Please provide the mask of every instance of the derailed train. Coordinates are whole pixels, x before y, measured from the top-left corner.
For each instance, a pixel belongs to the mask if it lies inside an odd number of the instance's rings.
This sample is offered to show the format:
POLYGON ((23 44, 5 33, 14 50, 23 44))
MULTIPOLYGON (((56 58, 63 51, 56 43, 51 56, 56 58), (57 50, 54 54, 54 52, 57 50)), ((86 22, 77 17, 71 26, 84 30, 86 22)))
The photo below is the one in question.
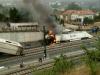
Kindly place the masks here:
MULTIPOLYGON (((85 31, 75 31, 65 30, 61 33, 63 34, 55 34, 51 31, 49 31, 49 33, 45 36, 46 38, 46 44, 49 45, 54 43, 63 42, 67 42, 65 41, 69 42, 67 41, 71 42, 70 41, 80 40, 92 38, 93 36, 88 33, 85 31)), ((23 46, 18 42, 8 40, 2 39, 0 39, 0 52, 14 55, 21 55, 23 52, 23 46)), ((43 39, 44 41, 43 37, 44 36, 41 37, 42 42, 42 46, 44 42, 43 39)))
MULTIPOLYGON (((52 34, 54 33, 50 34, 46 34, 49 36, 47 38, 46 36, 47 43, 49 40, 50 43, 55 42, 53 43, 57 42, 55 43, 66 42, 74 41, 78 40, 91 39, 93 36, 88 33, 89 32, 83 31, 72 31, 68 29, 64 29, 66 30, 63 30, 61 34, 52 34), (51 41, 53 42, 50 42, 51 41)), ((51 32, 50 31, 50 33, 51 33, 51 32)))
POLYGON ((14 55, 21 55, 23 51, 23 47, 20 43, 13 41, 2 39, 0 37, 0 52, 14 55))

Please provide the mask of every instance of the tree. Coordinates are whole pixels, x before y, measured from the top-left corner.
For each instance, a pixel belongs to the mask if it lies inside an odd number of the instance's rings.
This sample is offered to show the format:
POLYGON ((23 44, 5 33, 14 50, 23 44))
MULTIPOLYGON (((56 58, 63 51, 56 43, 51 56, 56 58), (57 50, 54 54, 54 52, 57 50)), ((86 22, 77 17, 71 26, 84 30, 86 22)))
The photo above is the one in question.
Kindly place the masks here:
POLYGON ((81 10, 83 8, 81 7, 77 4, 74 2, 73 2, 69 4, 67 8, 67 9, 72 10, 81 10))
POLYGON ((62 55, 58 58, 55 58, 54 66, 53 69, 55 72, 56 73, 63 73, 63 74, 67 71, 68 72, 72 69, 73 65, 73 62, 70 60, 69 62, 67 59, 64 55, 60 54, 62 55))
POLYGON ((99 15, 94 17, 94 19, 97 23, 98 22, 100 21, 100 12, 99 15))
POLYGON ((99 62, 100 60, 100 37, 99 37, 96 42, 95 44, 96 50, 97 48, 96 54, 96 58, 99 62))
POLYGON ((0 13, 0 21, 2 22, 6 21, 7 18, 4 14, 0 13))
POLYGON ((96 49, 94 50, 88 50, 84 45, 80 47, 84 50, 84 51, 86 54, 85 61, 89 67, 91 72, 91 75, 96 75, 97 66, 99 65, 97 65, 100 60, 100 38, 99 38, 96 43, 95 45, 96 49))
POLYGON ((4 7, 0 4, 0 20, 1 22, 5 22, 7 18, 7 13, 5 15, 5 9, 6 11, 7 12, 6 8, 4 7))
POLYGON ((33 20, 32 16, 30 12, 24 9, 21 9, 20 11, 19 9, 19 13, 21 17, 21 20, 22 22, 26 22, 33 21, 33 20))
POLYGON ((18 22, 22 20, 22 16, 20 15, 18 10, 14 7, 12 8, 10 8, 9 13, 9 17, 10 15, 9 20, 12 22, 18 22))
POLYGON ((85 17, 83 23, 84 24, 90 24, 94 23, 94 20, 92 19, 87 18, 89 17, 85 17))
POLYGON ((14 7, 12 8, 10 8, 9 13, 9 21, 12 22, 28 22, 33 20, 30 15, 30 13, 26 10, 19 10, 14 7))
POLYGON ((91 73, 91 75, 96 75, 96 61, 92 59, 94 58, 92 57, 96 57, 93 55, 95 55, 94 51, 90 51, 84 46, 82 46, 82 48, 85 52, 86 54, 85 61, 87 65, 88 66, 89 66, 91 73))

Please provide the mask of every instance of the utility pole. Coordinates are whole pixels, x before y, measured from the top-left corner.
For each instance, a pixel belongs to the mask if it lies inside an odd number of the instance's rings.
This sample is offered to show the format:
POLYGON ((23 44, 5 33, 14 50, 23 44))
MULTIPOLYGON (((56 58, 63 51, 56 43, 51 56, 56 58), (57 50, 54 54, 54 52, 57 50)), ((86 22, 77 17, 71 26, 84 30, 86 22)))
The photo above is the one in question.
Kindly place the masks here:
POLYGON ((46 44, 46 38, 45 37, 46 33, 45 26, 43 26, 44 38, 44 45, 43 43, 44 47, 44 56, 46 59, 47 55, 46 44))
MULTIPOLYGON (((21 50, 20 53, 21 63, 20 64, 20 68, 23 68, 24 66, 23 62, 23 58, 24 54, 23 55, 23 50, 21 50)), ((22 49, 23 49, 23 48, 22 47, 22 49)))

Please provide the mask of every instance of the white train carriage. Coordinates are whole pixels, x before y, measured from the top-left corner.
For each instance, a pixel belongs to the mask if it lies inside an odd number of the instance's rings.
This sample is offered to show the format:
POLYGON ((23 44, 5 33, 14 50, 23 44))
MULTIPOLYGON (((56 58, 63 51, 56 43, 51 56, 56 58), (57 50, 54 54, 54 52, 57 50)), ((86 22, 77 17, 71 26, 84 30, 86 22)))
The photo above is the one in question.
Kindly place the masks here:
POLYGON ((88 33, 85 31, 72 31, 74 32, 70 31, 66 31, 62 32, 62 34, 57 34, 56 37, 56 42, 60 42, 71 41, 80 40, 92 38, 93 36, 88 33))
POLYGON ((13 41, 2 39, 0 37, 0 52, 14 55, 20 55, 22 53, 23 49, 22 45, 20 43, 13 41))

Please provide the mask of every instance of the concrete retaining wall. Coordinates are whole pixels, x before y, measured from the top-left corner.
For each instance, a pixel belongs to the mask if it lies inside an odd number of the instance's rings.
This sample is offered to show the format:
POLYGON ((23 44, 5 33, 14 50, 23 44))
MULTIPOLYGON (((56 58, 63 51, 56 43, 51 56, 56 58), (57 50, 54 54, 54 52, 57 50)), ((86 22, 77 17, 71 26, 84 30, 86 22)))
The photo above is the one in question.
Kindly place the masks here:
POLYGON ((19 42, 29 42, 34 41, 32 42, 38 41, 43 39, 43 33, 41 32, 4 32, 0 33, 0 38, 6 39, 19 42))

